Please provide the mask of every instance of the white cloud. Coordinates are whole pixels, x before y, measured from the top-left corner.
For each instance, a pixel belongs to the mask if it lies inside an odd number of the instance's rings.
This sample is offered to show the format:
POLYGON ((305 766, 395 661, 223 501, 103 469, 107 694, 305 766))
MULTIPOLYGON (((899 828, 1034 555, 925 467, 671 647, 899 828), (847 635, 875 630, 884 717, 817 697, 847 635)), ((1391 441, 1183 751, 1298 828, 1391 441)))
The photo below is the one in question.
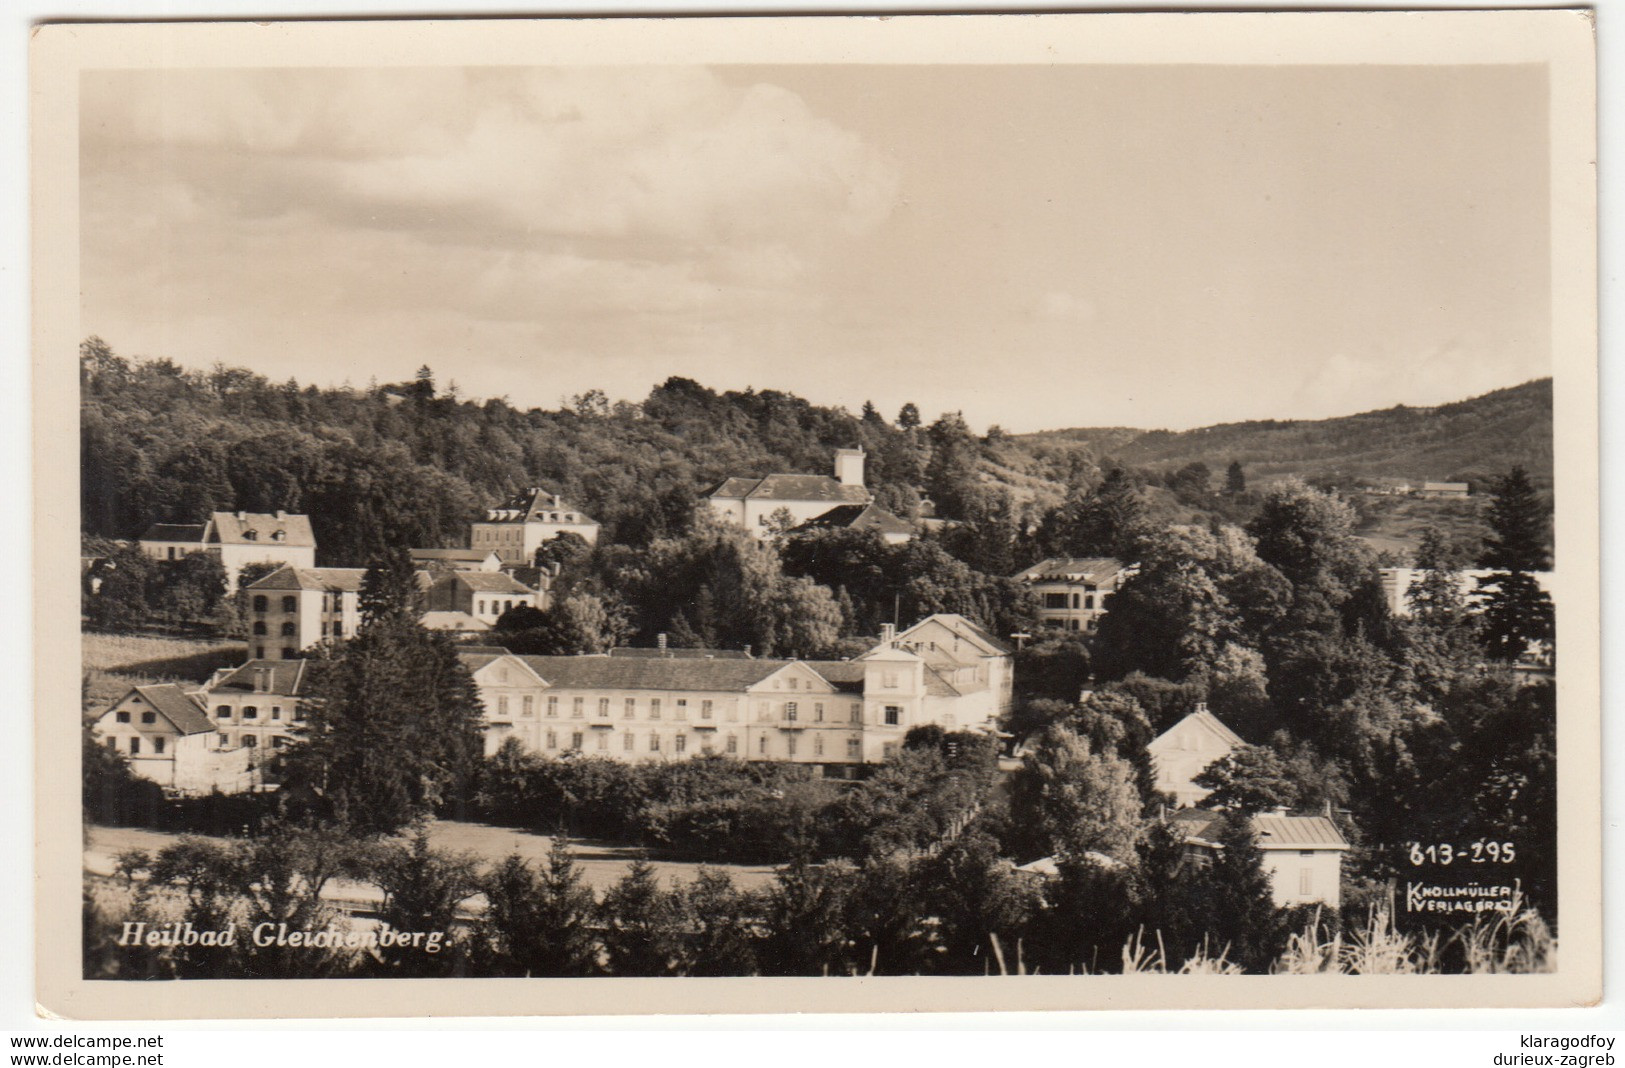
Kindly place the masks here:
POLYGON ((822 299, 817 278, 888 215, 898 194, 897 172, 862 139, 811 112, 798 96, 770 85, 734 86, 701 68, 598 68, 557 70, 124 72, 87 79, 83 129, 86 321, 163 321, 166 342, 185 335, 184 323, 234 314, 297 334, 316 307, 365 322, 405 316, 524 323, 581 348, 671 344, 672 320, 704 324, 709 339, 748 319, 803 314, 822 299))

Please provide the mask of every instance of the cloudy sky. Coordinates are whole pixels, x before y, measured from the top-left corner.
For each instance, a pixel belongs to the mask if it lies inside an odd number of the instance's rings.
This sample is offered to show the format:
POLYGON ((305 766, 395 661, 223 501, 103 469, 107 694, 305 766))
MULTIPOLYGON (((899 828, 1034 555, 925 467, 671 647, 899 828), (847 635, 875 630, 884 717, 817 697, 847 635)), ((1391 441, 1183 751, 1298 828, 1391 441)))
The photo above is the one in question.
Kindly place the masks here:
POLYGON ((425 362, 467 394, 548 407, 591 387, 634 400, 671 374, 719 388, 781 388, 822 403, 962 411, 973 426, 1025 430, 1078 425, 1192 426, 1246 418, 1322 417, 1393 405, 1450 401, 1551 373, 1545 87, 1539 67, 1030 67, 872 66, 113 71, 82 79, 82 334, 100 334, 117 350, 206 367, 217 360, 318 384, 403 380, 425 362))

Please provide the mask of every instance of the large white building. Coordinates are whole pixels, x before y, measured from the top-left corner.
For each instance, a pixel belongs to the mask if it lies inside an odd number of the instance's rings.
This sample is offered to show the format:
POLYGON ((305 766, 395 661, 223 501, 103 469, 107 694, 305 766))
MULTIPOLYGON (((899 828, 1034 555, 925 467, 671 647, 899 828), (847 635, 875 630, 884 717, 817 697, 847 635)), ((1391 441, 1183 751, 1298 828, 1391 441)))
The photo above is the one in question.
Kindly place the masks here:
POLYGON ((218 555, 226 572, 228 590, 235 590, 240 570, 249 563, 275 563, 307 568, 315 566, 316 541, 308 516, 278 513, 216 512, 204 524, 155 524, 138 540, 144 553, 156 560, 177 560, 193 553, 207 552, 218 555))
POLYGON ((1107 601, 1134 570, 1115 558, 1095 557, 1091 558, 1050 558, 1019 572, 1014 577, 1031 585, 1038 600, 1038 615, 1042 626, 1092 633, 1107 610, 1107 601))
POLYGON ((990 730, 1008 671, 1008 654, 999 666, 987 640, 963 636, 958 656, 975 662, 952 666, 946 649, 930 650, 931 641, 951 647, 958 617, 933 617, 895 638, 889 635, 863 656, 844 661, 808 661, 670 656, 523 656, 486 651, 463 654, 486 705, 486 752, 490 754, 512 737, 533 752, 554 757, 573 752, 631 761, 670 760, 708 753, 821 766, 827 776, 846 777, 858 765, 883 761, 897 751, 910 727, 933 724, 952 730, 990 730), (958 684, 946 676, 951 669, 966 672, 958 684))
POLYGON ((596 544, 600 527, 599 523, 557 495, 531 487, 488 511, 485 520, 470 525, 470 548, 482 552, 494 552, 504 565, 530 566, 533 562, 536 550, 545 542, 561 533, 572 533, 580 536, 589 544, 596 544))
POLYGON ((772 519, 781 511, 787 514, 793 526, 808 523, 841 506, 870 504, 874 498, 864 485, 865 454, 859 449, 839 449, 834 455, 834 476, 802 474, 771 474, 761 477, 731 477, 704 495, 711 508, 719 515, 764 538, 773 532, 772 519))

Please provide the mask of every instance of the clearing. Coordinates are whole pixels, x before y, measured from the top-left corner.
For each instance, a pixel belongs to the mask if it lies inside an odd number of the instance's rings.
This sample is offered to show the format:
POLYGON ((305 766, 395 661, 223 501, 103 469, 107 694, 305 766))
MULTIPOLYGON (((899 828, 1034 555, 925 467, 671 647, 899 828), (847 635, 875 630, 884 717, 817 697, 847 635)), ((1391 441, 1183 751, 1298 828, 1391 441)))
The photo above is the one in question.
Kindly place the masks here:
MULTIPOLYGON (((430 828, 431 843, 442 850, 473 853, 482 867, 489 868, 515 852, 535 866, 545 862, 553 838, 517 829, 460 821, 436 821, 430 828)), ((86 870, 102 876, 112 874, 114 857, 126 849, 142 849, 154 854, 182 837, 178 834, 134 828, 89 826, 83 864, 86 870)), ((600 895, 613 886, 643 852, 636 847, 592 840, 572 840, 570 851, 581 871, 584 882, 600 895)), ((774 880, 774 868, 766 866, 680 861, 649 857, 663 886, 691 881, 701 866, 728 874, 738 889, 751 890, 766 886, 774 880)))

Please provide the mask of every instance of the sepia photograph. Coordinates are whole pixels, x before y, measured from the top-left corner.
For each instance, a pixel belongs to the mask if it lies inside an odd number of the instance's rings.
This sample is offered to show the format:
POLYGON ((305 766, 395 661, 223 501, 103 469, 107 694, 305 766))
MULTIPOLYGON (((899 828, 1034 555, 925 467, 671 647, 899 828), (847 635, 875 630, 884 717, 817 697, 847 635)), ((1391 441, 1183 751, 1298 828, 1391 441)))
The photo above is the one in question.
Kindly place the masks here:
POLYGON ((46 26, 35 40, 36 436, 37 560, 41 1003, 68 1017, 441 1013, 443 991, 472 1013, 753 1010, 785 978, 838 1009, 1584 1004, 1602 993, 1592 24, 1581 12, 1365 15, 1030 16, 46 26), (218 1005, 219 980, 254 985, 257 1006, 218 1005))

